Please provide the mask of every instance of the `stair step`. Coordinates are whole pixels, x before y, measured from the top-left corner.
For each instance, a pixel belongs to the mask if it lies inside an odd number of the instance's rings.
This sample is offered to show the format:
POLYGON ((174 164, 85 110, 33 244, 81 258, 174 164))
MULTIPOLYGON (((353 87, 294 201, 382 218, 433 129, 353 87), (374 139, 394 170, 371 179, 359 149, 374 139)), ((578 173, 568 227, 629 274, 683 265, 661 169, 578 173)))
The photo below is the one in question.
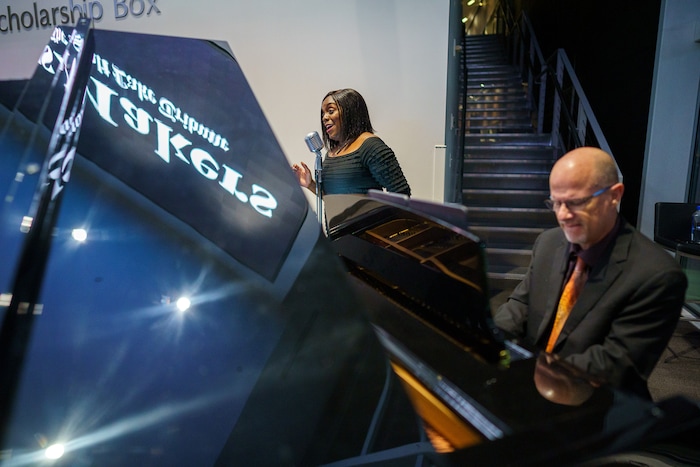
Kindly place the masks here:
POLYGON ((462 179, 462 185, 463 189, 492 189, 515 190, 549 190, 548 175, 544 174, 518 174, 496 173, 464 173, 462 179))
POLYGON ((511 109, 493 109, 473 111, 467 111, 464 119, 470 122, 502 120, 515 120, 527 122, 531 122, 532 118, 529 109, 518 109, 515 108, 511 109))
POLYGON ((492 41, 482 41, 466 40, 464 44, 467 50, 474 53, 482 52, 486 51, 491 53, 497 56, 501 56, 505 55, 505 48, 503 44, 500 40, 492 41))
POLYGON ((467 89, 476 87, 491 86, 497 85, 503 87, 522 88, 522 82, 520 76, 509 74, 505 75, 501 73, 484 73, 486 74, 474 75, 472 74, 468 75, 467 84, 467 89))
POLYGON ((467 68, 467 74, 470 68, 474 67, 485 66, 507 66, 511 64, 504 58, 497 58, 479 55, 473 55, 467 58, 466 62, 467 68))
POLYGON ((506 62, 508 57, 507 58, 503 47, 499 45, 484 47, 480 48, 467 45, 466 48, 466 59, 467 63, 482 61, 486 60, 495 61, 501 61, 506 62))
POLYGON ((472 112, 469 111, 465 113, 465 120, 470 121, 475 121, 480 120, 489 121, 497 123, 501 120, 512 120, 517 119, 524 120, 528 122, 531 120, 530 111, 523 112, 507 111, 502 111, 493 109, 495 110, 491 110, 472 112))
POLYGON ((498 42, 502 40, 502 35, 496 34, 479 34, 475 35, 469 35, 465 36, 466 42, 471 43, 487 43, 498 42))
POLYGON ((502 118, 512 116, 523 116, 531 119, 532 113, 528 106, 526 99, 510 98, 510 102, 506 102, 502 99, 470 102, 465 109, 465 113, 466 117, 474 118, 480 116, 494 118, 502 118))
POLYGON ((502 271, 508 272, 516 268, 528 267, 532 256, 532 249, 514 249, 492 248, 487 247, 486 252, 487 260, 490 267, 491 271, 495 272, 502 271))
POLYGON ((475 83, 466 87, 467 93, 468 95, 481 96, 499 95, 506 94, 521 95, 525 96, 526 94, 522 86, 507 86, 497 83, 475 83))
POLYGON ((527 133, 525 134, 492 134, 487 136, 479 135, 465 135, 465 143, 466 147, 482 147, 485 145, 497 145, 501 147, 545 146, 551 146, 551 134, 543 134, 527 133))
POLYGON ((509 103, 518 104, 523 102, 528 104, 529 102, 525 93, 521 91, 501 92, 503 91, 491 92, 491 90, 485 89, 481 89, 468 93, 466 101, 466 106, 465 110, 469 110, 470 106, 477 104, 489 104, 496 103, 505 104, 509 103))
POLYGON ((512 150, 506 147, 474 147, 470 146, 465 148, 464 153, 464 160, 476 163, 483 160, 503 161, 514 160, 526 161, 530 163, 536 163, 551 168, 555 160, 550 153, 554 150, 534 146, 530 147, 524 146, 517 150, 512 150))
POLYGON ((502 42, 498 41, 478 41, 467 39, 464 44, 467 50, 474 53, 487 51, 495 54, 496 55, 504 55, 505 49, 502 42))
POLYGON ((554 216, 552 212, 544 207, 540 209, 538 208, 489 207, 469 206, 469 221, 471 226, 491 226, 508 227, 512 226, 521 227, 538 227, 538 228, 554 226, 554 216))
POLYGON ((498 104, 502 105, 506 104, 521 105, 529 105, 528 99, 525 93, 521 91, 504 92, 500 90, 493 92, 488 89, 480 89, 469 93, 466 100, 466 106, 465 110, 470 110, 474 105, 493 104, 498 104))
POLYGON ((465 160, 468 159, 478 160, 482 159, 505 160, 512 160, 516 159, 521 160, 536 161, 542 164, 548 164, 550 168, 555 160, 556 150, 550 146, 535 144, 528 144, 524 141, 521 145, 493 144, 484 143, 476 145, 466 145, 464 151, 465 160))
POLYGON ((532 110, 527 99, 523 96, 509 95, 500 95, 496 96, 483 96, 468 98, 466 106, 463 110, 468 114, 474 114, 491 111, 497 112, 506 111, 526 111, 531 114, 532 110))
POLYGON ((497 42, 502 40, 502 36, 497 34, 479 34, 475 35, 469 35, 465 36, 465 41, 473 43, 484 43, 497 42))
POLYGON ((464 158, 464 171, 467 173, 503 173, 517 176, 521 175, 538 174, 548 176, 552 164, 549 160, 522 158, 524 159, 486 158, 464 158))
POLYGON ((525 95, 513 94, 514 93, 509 94, 496 94, 488 95, 484 94, 467 96, 466 106, 464 110, 467 112, 476 111, 487 109, 514 108, 514 109, 523 108, 530 110, 530 105, 525 95))
POLYGON ((482 240, 488 247, 509 248, 522 248, 531 249, 536 239, 545 229, 544 227, 510 227, 484 226, 472 225, 469 230, 482 240))
POLYGON ((510 124, 511 125, 483 125, 471 124, 466 130, 467 133, 472 134, 486 135, 493 134, 519 133, 531 132, 535 130, 531 126, 510 124))
POLYGON ((471 66, 467 60, 467 76, 469 77, 478 75, 481 73, 507 73, 516 76, 520 76, 519 70, 504 60, 500 63, 497 61, 493 63, 471 64, 471 66))
POLYGON ((466 84, 467 95, 495 95, 511 93, 512 94, 526 96, 526 91, 519 82, 511 81, 505 79, 493 79, 489 80, 471 80, 466 84))
POLYGON ((473 59, 466 62, 466 78, 468 79, 473 72, 477 73, 481 71, 485 71, 490 69, 495 70, 508 69, 508 68, 512 69, 512 65, 508 61, 504 59, 497 60, 491 59, 483 59, 475 60, 473 59))
POLYGON ((508 115, 508 113, 503 113, 503 115, 487 115, 483 116, 478 114, 472 114, 471 112, 467 112, 464 119, 468 129, 471 126, 486 126, 494 128, 501 126, 526 126, 531 131, 535 131, 532 127, 532 121, 529 110, 521 115, 508 115))
POLYGON ((490 60, 494 61, 497 60, 506 61, 507 59, 504 48, 501 45, 476 47, 466 44, 466 63, 483 60, 490 60))
POLYGON ((462 203, 467 206, 474 207, 535 208, 539 209, 544 205, 544 201, 550 193, 546 190, 515 190, 473 189, 462 189, 462 203))
POLYGON ((481 89, 467 95, 465 111, 477 110, 490 107, 494 107, 503 108, 504 106, 521 107, 530 107, 530 102, 524 92, 504 92, 501 90, 494 91, 486 89, 481 89))
POLYGON ((509 133, 523 133, 529 130, 532 131, 534 130, 521 125, 501 126, 481 126, 473 125, 467 129, 467 133, 473 134, 484 135, 491 135, 509 133))
POLYGON ((474 63, 470 64, 467 61, 467 78, 469 79, 474 77, 491 76, 506 76, 516 78, 522 83, 520 70, 516 67, 504 61, 493 61, 490 63, 485 62, 479 63, 474 63))
POLYGON ((484 99, 478 98, 471 99, 467 100, 466 113, 472 113, 488 111, 525 111, 530 112, 531 110, 527 100, 524 96, 495 96, 491 98, 484 99))
POLYGON ((498 64, 489 64, 491 65, 476 66, 471 69, 467 69, 467 80, 468 84, 493 81, 503 81, 513 83, 513 85, 522 86, 523 82, 519 73, 511 67, 498 64))

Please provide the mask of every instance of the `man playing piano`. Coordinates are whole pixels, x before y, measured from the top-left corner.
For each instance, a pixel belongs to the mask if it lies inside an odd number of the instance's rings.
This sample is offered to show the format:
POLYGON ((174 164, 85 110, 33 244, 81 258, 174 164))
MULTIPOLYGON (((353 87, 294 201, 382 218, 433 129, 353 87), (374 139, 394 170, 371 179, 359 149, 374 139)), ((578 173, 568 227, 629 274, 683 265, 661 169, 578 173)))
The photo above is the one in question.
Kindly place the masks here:
POLYGON ((683 305, 687 279, 679 265, 670 255, 631 226, 617 212, 624 191, 615 162, 609 154, 597 148, 583 147, 569 152, 556 162, 550 174, 550 198, 544 202, 555 213, 559 226, 541 234, 534 244, 531 263, 524 279, 494 315, 496 326, 538 348, 555 354, 592 375, 601 378, 614 386, 650 398, 647 380, 674 331, 683 305))

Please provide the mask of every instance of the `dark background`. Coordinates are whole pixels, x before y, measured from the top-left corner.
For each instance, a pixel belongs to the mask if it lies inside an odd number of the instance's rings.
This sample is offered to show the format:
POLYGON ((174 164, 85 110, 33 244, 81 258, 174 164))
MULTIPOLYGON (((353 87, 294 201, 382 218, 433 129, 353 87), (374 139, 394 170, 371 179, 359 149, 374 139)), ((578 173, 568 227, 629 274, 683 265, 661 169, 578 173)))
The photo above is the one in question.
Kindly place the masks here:
POLYGON ((626 190, 621 208, 622 215, 636 226, 642 176, 661 0, 618 0, 607 2, 544 0, 516 0, 516 10, 521 7, 529 15, 545 58, 549 58, 559 47, 565 49, 605 136, 623 174, 626 190))

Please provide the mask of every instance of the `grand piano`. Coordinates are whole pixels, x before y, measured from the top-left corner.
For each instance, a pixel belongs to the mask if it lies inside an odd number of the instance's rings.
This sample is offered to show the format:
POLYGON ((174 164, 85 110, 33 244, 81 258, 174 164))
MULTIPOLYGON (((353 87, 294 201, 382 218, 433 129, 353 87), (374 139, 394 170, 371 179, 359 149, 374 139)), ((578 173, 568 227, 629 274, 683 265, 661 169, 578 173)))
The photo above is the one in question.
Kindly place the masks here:
POLYGON ((612 465, 640 459, 698 461, 695 444, 700 414, 697 403, 681 398, 653 403, 617 391, 556 359, 502 335, 491 320, 484 243, 469 231, 468 210, 383 193, 325 198, 326 232, 302 192, 236 60, 226 44, 202 40, 94 30, 82 19, 75 28, 58 27, 49 38, 32 79, 0 83, 0 257, 0 465, 200 466, 213 465, 419 465, 423 466, 508 465, 612 465))
POLYGON ((654 404, 614 389, 552 355, 507 338, 492 322, 489 300, 485 244, 469 231, 467 207, 412 200, 402 195, 372 192, 365 196, 338 196, 326 200, 329 222, 328 237, 347 270, 357 294, 368 303, 366 312, 433 443, 451 465, 626 465, 632 462, 669 465, 698 462, 698 451, 692 448, 697 431, 697 403, 680 398, 654 404))

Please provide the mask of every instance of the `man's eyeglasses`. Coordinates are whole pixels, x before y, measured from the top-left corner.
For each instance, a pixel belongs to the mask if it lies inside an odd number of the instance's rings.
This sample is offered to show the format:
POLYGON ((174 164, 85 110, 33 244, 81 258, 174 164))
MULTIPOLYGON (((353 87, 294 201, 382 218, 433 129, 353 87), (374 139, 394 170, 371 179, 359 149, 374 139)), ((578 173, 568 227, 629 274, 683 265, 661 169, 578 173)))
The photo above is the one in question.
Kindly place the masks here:
POLYGON ((554 212, 558 212, 562 205, 565 205, 569 211, 577 211, 582 209, 594 198, 599 196, 609 190, 613 185, 595 191, 592 195, 583 198, 573 199, 564 201, 549 199, 543 200, 546 207, 554 212))

